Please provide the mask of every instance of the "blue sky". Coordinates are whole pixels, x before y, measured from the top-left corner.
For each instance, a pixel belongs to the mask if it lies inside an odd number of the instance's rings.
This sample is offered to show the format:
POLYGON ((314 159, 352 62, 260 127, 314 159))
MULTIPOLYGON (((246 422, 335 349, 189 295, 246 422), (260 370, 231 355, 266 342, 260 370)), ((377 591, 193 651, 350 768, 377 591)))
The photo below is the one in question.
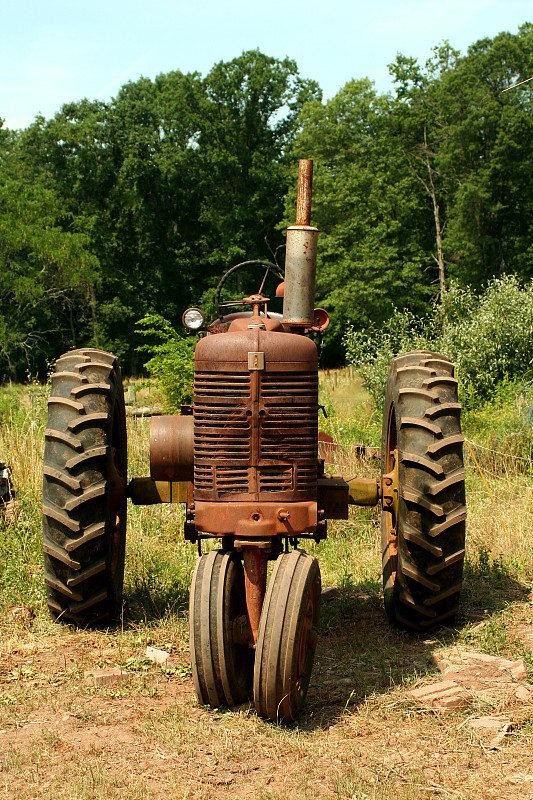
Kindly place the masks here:
POLYGON ((84 98, 109 100, 125 82, 177 69, 205 74, 216 61, 233 59, 245 50, 258 48, 270 56, 295 58, 302 76, 317 79, 327 99, 351 78, 370 77, 381 92, 391 88, 387 67, 399 51, 424 61, 431 55, 431 48, 446 39, 463 53, 472 42, 505 30, 515 33, 522 22, 533 21, 533 0, 351 0, 308 0, 304 3, 276 0, 258 3, 251 0, 173 0, 90 0, 2 0, 0 20, 0 116, 8 127, 27 127, 38 113, 50 118, 64 103, 84 98))

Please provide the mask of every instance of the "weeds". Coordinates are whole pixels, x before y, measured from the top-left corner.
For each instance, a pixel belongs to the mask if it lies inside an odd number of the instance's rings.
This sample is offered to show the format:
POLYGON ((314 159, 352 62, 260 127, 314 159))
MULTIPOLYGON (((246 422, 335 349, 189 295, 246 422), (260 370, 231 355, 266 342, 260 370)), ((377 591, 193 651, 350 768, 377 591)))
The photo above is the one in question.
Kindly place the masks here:
MULTIPOLYGON (((469 517, 463 603, 456 627, 435 632, 428 640, 391 629, 385 618, 381 594, 379 514, 376 509, 351 509, 349 521, 330 522, 326 541, 304 545, 319 557, 324 585, 339 588, 335 600, 323 604, 316 662, 305 712, 296 726, 276 726, 258 719, 247 704, 235 710, 214 712, 198 707, 192 693, 187 637, 187 597, 196 552, 182 537, 183 511, 179 506, 129 507, 124 617, 116 630, 82 631, 49 622, 44 595, 40 538, 40 493, 46 400, 34 388, 5 387, 12 400, 0 400, 0 443, 13 472, 18 497, 14 519, 0 521, 0 534, 4 556, 0 569, 2 584, 0 666, 0 758, 7 796, 31 800, 53 796, 60 800, 182 797, 219 799, 228 797, 301 798, 423 798, 445 796, 482 799, 508 795, 504 775, 518 775, 530 770, 531 721, 526 715, 502 750, 487 755, 463 724, 466 714, 435 715, 416 710, 406 698, 407 689, 437 672, 434 655, 440 648, 458 644, 508 658, 524 657, 531 671, 533 658, 515 631, 533 621, 530 603, 533 574, 531 494, 533 479, 526 465, 529 429, 509 384, 489 405, 465 414, 465 430, 503 518, 503 528, 472 458, 466 457, 469 517), (128 673, 128 681, 119 687, 95 688, 85 680, 85 670, 119 665, 128 673), (147 643, 171 651, 171 665, 164 670, 145 660, 147 643), (35 616, 9 616, 13 605, 27 605, 35 616)), ((355 445, 379 447, 381 423, 358 384, 344 372, 321 376, 321 391, 329 415, 323 427, 341 444, 327 470, 371 477, 379 474, 379 461, 355 445)), ((148 475, 148 421, 128 420, 130 476, 148 475)), ((499 713, 500 706, 480 701, 468 713, 499 713)))

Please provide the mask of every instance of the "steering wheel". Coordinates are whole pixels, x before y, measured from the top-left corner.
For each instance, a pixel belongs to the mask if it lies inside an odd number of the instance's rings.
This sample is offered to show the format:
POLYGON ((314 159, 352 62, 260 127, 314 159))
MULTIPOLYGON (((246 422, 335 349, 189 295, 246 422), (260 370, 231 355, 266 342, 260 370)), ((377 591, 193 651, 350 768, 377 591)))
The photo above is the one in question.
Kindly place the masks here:
MULTIPOLYGON (((238 299, 221 301, 221 295, 222 289, 227 280, 235 273, 240 270, 251 267, 258 267, 264 273, 258 290, 255 294, 261 295, 269 274, 277 276, 280 280, 284 280, 284 272, 282 268, 271 262, 259 260, 250 260, 238 264, 229 269, 224 275, 217 286, 214 301, 219 318, 223 316, 223 309, 231 306, 246 305, 242 297, 238 299)), ((252 294, 252 292, 246 292, 246 297, 252 294)))

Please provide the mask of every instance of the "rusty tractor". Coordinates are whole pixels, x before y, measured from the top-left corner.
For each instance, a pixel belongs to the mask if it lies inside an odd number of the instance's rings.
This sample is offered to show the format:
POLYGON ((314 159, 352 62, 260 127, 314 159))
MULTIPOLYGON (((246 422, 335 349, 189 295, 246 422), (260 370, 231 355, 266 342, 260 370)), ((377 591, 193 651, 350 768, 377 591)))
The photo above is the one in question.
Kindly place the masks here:
POLYGON ((45 439, 43 507, 43 544, 48 605, 53 617, 87 627, 120 614, 124 566, 127 497, 135 504, 185 503, 184 538, 198 545, 199 554, 190 588, 190 649, 194 686, 200 704, 236 706, 252 696, 258 714, 272 720, 294 720, 306 698, 317 642, 321 589, 319 561, 298 546, 305 539, 321 540, 326 536, 328 519, 348 519, 349 505, 380 505, 384 606, 393 624, 421 631, 451 619, 457 610, 462 577, 466 512, 460 412, 453 366, 446 357, 427 351, 409 352, 392 360, 386 391, 381 454, 381 479, 345 478, 326 474, 319 453, 318 357, 316 344, 307 334, 323 330, 329 321, 326 312, 313 308, 318 230, 310 225, 312 161, 300 161, 296 224, 287 230, 285 272, 269 262, 254 261, 236 265, 222 279, 216 293, 217 320, 207 326, 200 308, 187 309, 182 319, 188 329, 204 332, 195 349, 194 404, 177 415, 151 418, 150 476, 127 480, 125 412, 121 373, 114 355, 86 347, 63 354, 55 363, 45 439), (283 314, 269 311, 265 279, 283 280, 283 314), (257 270, 256 294, 243 294, 241 276, 248 270, 257 270), (215 538, 220 546, 201 554, 202 544, 215 538), (223 300, 235 278, 237 295, 223 300), (268 562, 274 565, 267 582, 268 562))

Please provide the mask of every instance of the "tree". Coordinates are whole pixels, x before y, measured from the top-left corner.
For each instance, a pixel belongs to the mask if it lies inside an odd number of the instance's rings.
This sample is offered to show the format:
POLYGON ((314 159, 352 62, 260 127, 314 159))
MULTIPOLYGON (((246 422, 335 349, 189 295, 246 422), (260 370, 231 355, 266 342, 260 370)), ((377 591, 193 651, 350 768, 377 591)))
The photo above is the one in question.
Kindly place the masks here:
MULTIPOLYGON (((326 356, 338 362, 340 355, 340 338, 348 322, 362 328, 372 322, 379 324, 393 313, 395 307, 409 307, 416 311, 422 311, 432 292, 424 271, 430 266, 427 222, 428 210, 423 207, 415 179, 402 152, 402 144, 395 135, 394 107, 389 97, 377 95, 369 80, 350 81, 338 94, 324 105, 315 101, 304 107, 300 120, 302 128, 295 145, 296 154, 315 159, 312 220, 320 230, 317 275, 317 301, 329 310, 333 318, 326 356)), ((294 220, 294 191, 288 198, 286 220, 294 220)))
POLYGON ((444 142, 439 157, 440 168, 455 176, 456 186, 450 205, 450 217, 446 245, 456 264, 455 271, 462 281, 482 285, 492 277, 515 271, 524 278, 533 275, 531 255, 533 195, 530 178, 533 149, 533 87, 529 84, 502 94, 503 89, 520 79, 533 75, 533 26, 528 23, 515 35, 503 33, 490 40, 482 40, 469 48, 467 55, 458 62, 457 70, 446 77, 441 90, 441 105, 445 108, 449 135, 444 142))
MULTIPOLYGON (((243 258, 269 257, 282 239, 275 226, 281 216, 288 175, 286 161, 296 128, 298 111, 307 99, 320 95, 316 83, 300 79, 294 61, 279 61, 253 50, 230 62, 217 64, 206 77, 175 72, 126 84, 109 104, 86 100, 65 105, 51 121, 40 118, 22 134, 20 149, 22 167, 30 180, 34 176, 56 194, 66 211, 60 221, 63 232, 88 236, 88 247, 100 263, 100 281, 89 286, 93 315, 90 326, 84 326, 85 342, 115 351, 133 372, 136 368, 137 346, 136 322, 147 313, 159 313, 176 327, 186 305, 211 297, 224 269, 243 258)), ((71 333, 78 339, 82 328, 71 333)))
POLYGON ((283 213, 283 203, 289 180, 288 164, 290 149, 297 130, 299 111, 307 101, 322 96, 316 82, 300 78, 295 61, 287 58, 280 61, 255 50, 246 52, 232 61, 217 63, 202 82, 206 93, 205 111, 197 141, 202 180, 201 222, 204 229, 207 262, 213 269, 216 282, 223 270, 240 261, 252 258, 270 258, 283 240, 276 227, 283 213))
POLYGON ((82 309, 91 305, 90 289, 99 281, 99 262, 88 250, 88 238, 84 234, 66 232, 61 226, 67 211, 54 191, 38 182, 26 180, 17 157, 17 136, 0 130, 0 197, 0 362, 11 377, 20 379, 26 371, 45 373, 46 361, 54 356, 54 348, 63 341, 62 328, 69 331, 75 344, 79 318, 88 319, 82 309))
POLYGON ((391 68, 396 80, 399 116, 406 145, 406 155, 418 176, 426 179, 426 191, 440 215, 436 220, 437 235, 440 222, 443 256, 449 276, 481 288, 491 277, 513 271, 527 278, 533 273, 530 255, 532 195, 529 177, 532 152, 532 110, 533 87, 527 83, 511 92, 501 93, 506 87, 533 74, 533 26, 527 22, 516 34, 502 33, 492 39, 483 39, 471 46, 463 57, 446 43, 439 47, 423 69, 413 60, 401 56, 391 68), (435 179, 433 188, 428 180, 428 168, 435 179))
POLYGON ((446 128, 442 121, 437 97, 440 85, 445 76, 456 68, 459 51, 452 48, 446 40, 440 46, 433 48, 433 56, 426 62, 425 69, 421 70, 415 59, 398 55, 395 63, 388 66, 396 84, 396 101, 394 105, 394 116, 397 132, 402 142, 402 151, 411 171, 431 201, 434 222, 436 251, 431 254, 438 268, 438 283, 440 297, 446 290, 446 273, 443 240, 446 224, 446 203, 449 187, 445 176, 441 174, 436 166, 436 159, 446 133, 446 128))

